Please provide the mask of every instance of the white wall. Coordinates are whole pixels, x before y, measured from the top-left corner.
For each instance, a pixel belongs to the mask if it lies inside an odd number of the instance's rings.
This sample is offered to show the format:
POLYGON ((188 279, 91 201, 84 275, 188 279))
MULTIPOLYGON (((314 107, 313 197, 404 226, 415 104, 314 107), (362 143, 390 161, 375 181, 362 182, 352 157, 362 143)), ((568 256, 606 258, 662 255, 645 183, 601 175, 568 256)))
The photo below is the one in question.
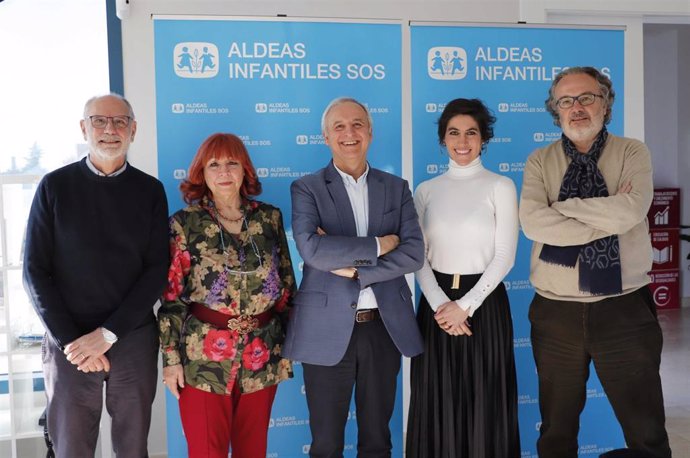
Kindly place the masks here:
POLYGON ((645 122, 646 142, 654 157, 664 157, 664 161, 656 161, 654 172, 654 182, 656 187, 676 187, 679 183, 678 158, 678 131, 679 125, 676 121, 679 107, 678 80, 678 72, 679 32, 676 27, 665 25, 646 25, 644 29, 644 77, 646 82, 645 101, 647 109, 645 115, 645 122))
MULTIPOLYGON (((690 75, 690 25, 686 25, 679 30, 678 39, 678 79, 679 83, 678 92, 679 107, 678 112, 678 184, 682 189, 681 214, 681 224, 690 225, 690 85, 687 80, 690 75)), ((687 259, 690 254, 690 243, 681 241, 681 263, 683 282, 683 297, 690 297, 690 260, 687 259)), ((687 229, 686 234, 690 233, 687 229)))
MULTIPOLYGON (((613 0, 474 0, 436 1, 432 0, 402 1, 380 0, 356 1, 330 0, 296 1, 236 0, 130 0, 131 6, 130 17, 122 22, 125 84, 125 94, 134 105, 139 123, 137 139, 130 152, 130 160, 136 166, 152 174, 157 174, 153 31, 152 15, 191 15, 272 16, 283 13, 291 17, 346 18, 365 19, 394 19, 422 21, 513 23, 524 20, 528 23, 622 25, 627 27, 625 46, 625 131, 628 136, 644 139, 645 111, 643 60, 643 24, 651 17, 679 18, 680 23, 690 17, 690 3, 686 0, 655 1, 613 0)), ((154 418, 149 442, 151 455, 165 453, 165 418, 162 398, 160 389, 154 407, 154 418)), ((411 159, 410 117, 403 119, 403 132, 408 132, 403 139, 403 175, 409 175, 411 159)), ((409 66, 409 36, 404 36, 403 69, 409 66)), ((690 132, 685 128, 686 135, 678 140, 680 148, 690 148, 690 132)), ((690 168, 690 159, 686 153, 680 164, 686 175, 690 168)), ((690 38, 686 33, 682 52, 689 56, 690 38)), ((409 113, 410 104, 409 97, 405 96, 402 109, 409 113)), ((679 64, 679 69, 688 74, 690 62, 679 64)), ((683 108, 687 120, 688 108, 683 108)), ((666 160, 660 154, 658 160, 666 160)), ((690 91, 686 84, 683 90, 690 91)))
MULTIPOLYGON (((688 179, 690 168, 690 90, 687 80, 690 69, 690 24, 646 24, 644 30, 645 116, 646 141, 654 158, 654 181, 656 187, 681 187, 681 224, 690 222, 690 183, 688 179)), ((682 296, 690 298, 690 260, 686 259, 690 251, 690 243, 681 242, 681 256, 680 263, 682 286, 682 296)))

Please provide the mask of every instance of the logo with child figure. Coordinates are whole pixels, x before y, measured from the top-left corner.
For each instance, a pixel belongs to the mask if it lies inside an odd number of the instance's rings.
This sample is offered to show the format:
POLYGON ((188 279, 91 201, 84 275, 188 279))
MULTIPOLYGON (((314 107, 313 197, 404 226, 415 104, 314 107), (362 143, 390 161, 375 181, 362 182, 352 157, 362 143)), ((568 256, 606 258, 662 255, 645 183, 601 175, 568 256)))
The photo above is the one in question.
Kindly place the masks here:
POLYGON ((177 76, 184 78, 211 78, 216 76, 218 72, 218 49, 213 43, 199 42, 183 42, 177 44, 174 49, 173 55, 174 69, 177 76))
POLYGON ((441 80, 456 80, 465 78, 467 71, 467 57, 466 52, 463 48, 457 47, 434 47, 430 48, 427 54, 427 66, 428 74, 431 78, 441 80))

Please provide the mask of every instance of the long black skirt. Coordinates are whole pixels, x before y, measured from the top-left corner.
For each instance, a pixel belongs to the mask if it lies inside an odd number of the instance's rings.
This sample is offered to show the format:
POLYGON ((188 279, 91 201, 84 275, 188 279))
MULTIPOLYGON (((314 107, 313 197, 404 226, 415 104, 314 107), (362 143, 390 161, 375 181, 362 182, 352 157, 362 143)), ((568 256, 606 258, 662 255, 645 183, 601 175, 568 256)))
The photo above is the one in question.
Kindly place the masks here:
MULTIPOLYGON (((513 348, 513 330, 509 304, 505 286, 501 282, 469 319, 473 336, 451 336, 440 328, 434 318, 434 312, 423 295, 420 301, 417 318, 425 343, 424 353, 411 360, 411 395, 407 431, 406 454, 407 458, 520 458, 520 446, 518 424, 517 387, 513 348)), ((462 275, 459 289, 451 289, 453 275, 434 272, 438 283, 452 301, 459 299, 475 285, 481 275, 462 275)))

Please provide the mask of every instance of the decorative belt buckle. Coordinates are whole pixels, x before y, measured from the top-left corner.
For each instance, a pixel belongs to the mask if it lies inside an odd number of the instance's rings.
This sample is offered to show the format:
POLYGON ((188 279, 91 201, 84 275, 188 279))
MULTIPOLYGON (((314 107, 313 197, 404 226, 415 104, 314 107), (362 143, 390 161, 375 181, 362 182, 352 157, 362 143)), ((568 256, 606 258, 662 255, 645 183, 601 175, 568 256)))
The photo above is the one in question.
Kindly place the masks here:
POLYGON ((451 289, 459 289, 460 287, 460 283, 461 275, 459 274, 453 274, 453 279, 451 289))
POLYGON ((243 336, 253 331, 258 328, 259 321, 256 317, 249 315, 241 315, 237 318, 233 318, 228 320, 228 329, 238 332, 239 334, 243 336))

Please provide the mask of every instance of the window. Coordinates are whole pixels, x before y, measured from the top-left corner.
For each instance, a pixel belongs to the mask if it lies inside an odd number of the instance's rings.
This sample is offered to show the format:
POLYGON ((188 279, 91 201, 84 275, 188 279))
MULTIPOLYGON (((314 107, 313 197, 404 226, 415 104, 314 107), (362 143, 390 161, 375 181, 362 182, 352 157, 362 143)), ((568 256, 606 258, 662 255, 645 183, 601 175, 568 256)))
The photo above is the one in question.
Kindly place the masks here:
POLYGON ((91 96, 109 92, 106 2, 90 0, 6 0, 0 3, 0 58, 3 70, 0 74, 0 124, 2 131, 0 138, 0 457, 45 457, 45 447, 38 419, 45 407, 45 399, 40 354, 40 339, 43 329, 24 292, 21 279, 24 236, 27 216, 37 184, 43 174, 81 158, 87 151, 79 126, 84 102, 91 96))

